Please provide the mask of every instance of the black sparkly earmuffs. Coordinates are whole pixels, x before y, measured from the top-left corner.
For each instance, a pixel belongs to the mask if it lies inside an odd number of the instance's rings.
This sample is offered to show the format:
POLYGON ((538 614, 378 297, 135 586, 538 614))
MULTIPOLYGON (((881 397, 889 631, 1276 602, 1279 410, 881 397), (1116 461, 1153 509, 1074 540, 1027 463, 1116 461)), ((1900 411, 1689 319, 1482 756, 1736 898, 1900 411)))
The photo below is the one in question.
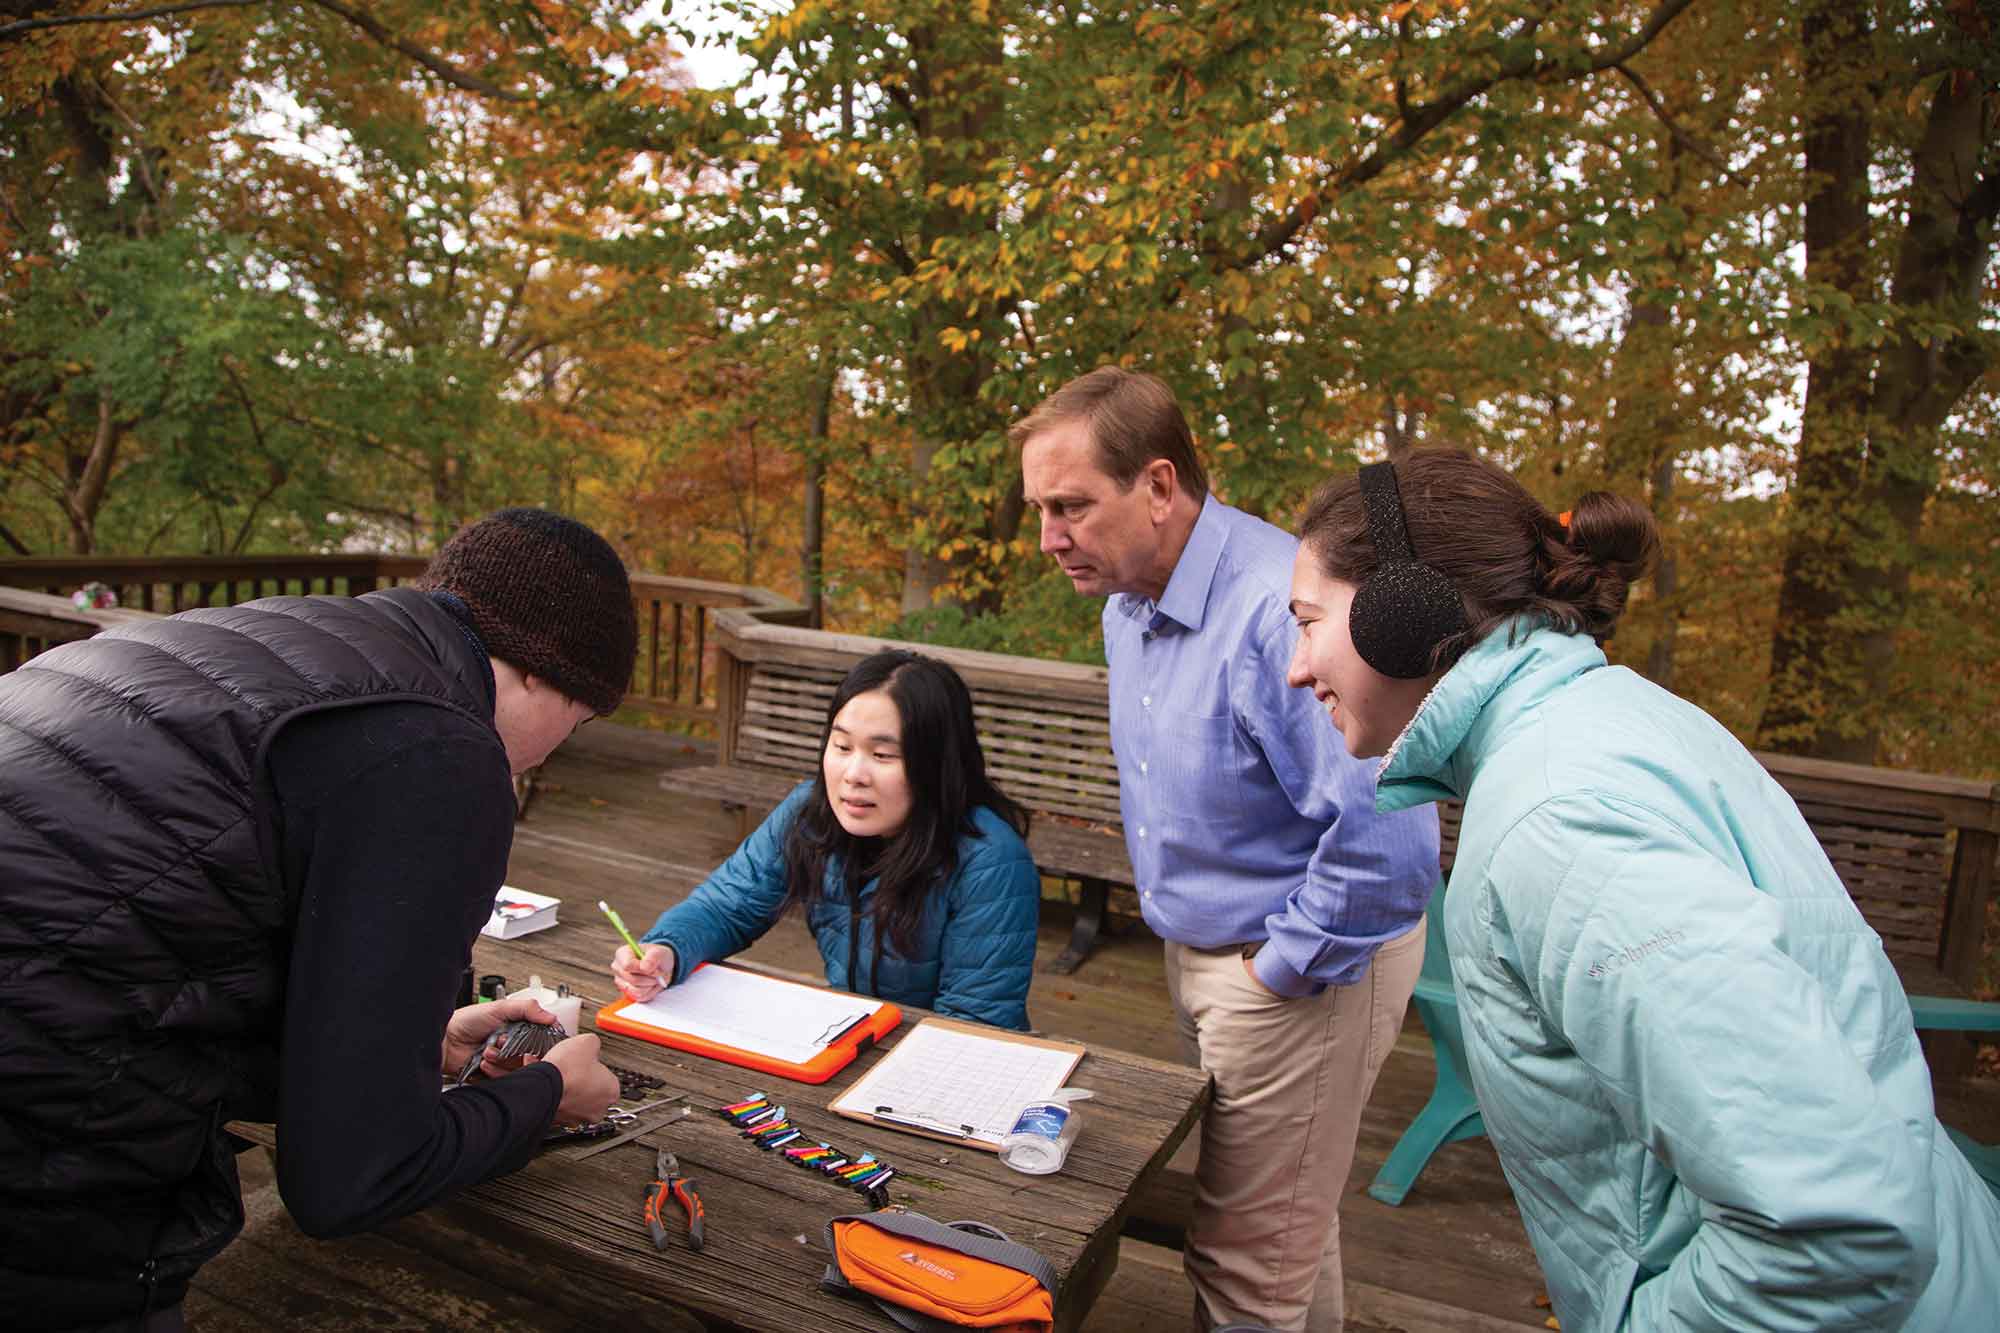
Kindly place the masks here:
POLYGON ((1415 679, 1428 675, 1437 645, 1468 628, 1461 598, 1449 578, 1434 566, 1418 560, 1409 540, 1396 474, 1391 462, 1363 465, 1358 476, 1370 539, 1378 558, 1378 568, 1358 587, 1349 611, 1350 637, 1363 660, 1381 675, 1396 679, 1415 679))

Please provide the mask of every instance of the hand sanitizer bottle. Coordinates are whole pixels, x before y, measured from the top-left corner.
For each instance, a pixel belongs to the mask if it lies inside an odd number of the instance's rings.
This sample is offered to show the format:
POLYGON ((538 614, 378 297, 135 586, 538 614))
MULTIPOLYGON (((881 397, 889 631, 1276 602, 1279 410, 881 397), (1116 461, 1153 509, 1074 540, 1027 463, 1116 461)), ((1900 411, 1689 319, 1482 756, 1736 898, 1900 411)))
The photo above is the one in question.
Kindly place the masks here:
POLYGON ((1050 1174, 1060 1170, 1080 1130, 1081 1121, 1073 1103, 1088 1099, 1094 1094, 1088 1089, 1066 1088, 1053 1093, 1048 1099, 1028 1102, 1015 1114, 1011 1130, 1001 1139, 1000 1158, 1010 1169, 1029 1174, 1050 1174))

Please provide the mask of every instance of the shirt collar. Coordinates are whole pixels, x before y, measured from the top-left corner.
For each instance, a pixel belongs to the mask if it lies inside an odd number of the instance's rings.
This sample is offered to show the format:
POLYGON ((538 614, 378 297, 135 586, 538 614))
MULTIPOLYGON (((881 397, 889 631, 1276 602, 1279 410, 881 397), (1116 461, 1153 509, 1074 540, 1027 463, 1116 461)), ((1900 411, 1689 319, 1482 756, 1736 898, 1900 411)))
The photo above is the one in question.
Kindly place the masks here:
POLYGON ((1377 770, 1377 810, 1399 809, 1445 796, 1463 798, 1482 759, 1498 747, 1511 727, 1552 693, 1578 676, 1607 665, 1601 649, 1588 635, 1567 635, 1540 625, 1531 616, 1517 616, 1494 629, 1448 670, 1428 694, 1377 770))
POLYGON ((1227 540, 1227 527, 1222 505, 1212 495, 1205 498, 1199 515, 1176 564, 1167 586, 1157 604, 1160 613, 1191 631, 1198 631, 1202 626, 1216 571, 1227 540))
POLYGON ((497 687, 489 651, 475 624, 470 608, 459 596, 444 589, 433 588, 426 590, 427 597, 448 612, 473 651, 473 657, 482 672, 488 701, 497 701, 497 687))

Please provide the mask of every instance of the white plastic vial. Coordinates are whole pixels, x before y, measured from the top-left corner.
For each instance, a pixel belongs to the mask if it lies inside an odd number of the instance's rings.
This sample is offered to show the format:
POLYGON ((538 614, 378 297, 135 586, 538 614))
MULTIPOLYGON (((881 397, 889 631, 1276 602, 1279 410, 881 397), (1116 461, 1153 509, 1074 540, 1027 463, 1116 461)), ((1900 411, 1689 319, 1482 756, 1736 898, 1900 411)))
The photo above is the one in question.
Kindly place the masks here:
POLYGON ((543 985, 540 976, 531 974, 529 986, 509 994, 531 996, 562 1025, 566 1035, 573 1036, 579 1033, 581 996, 561 993, 556 989, 543 985))
POLYGON ((1050 1174, 1059 1171, 1080 1131, 1081 1119, 1072 1103, 1088 1099, 1093 1095, 1089 1089, 1065 1088, 1053 1093, 1050 1098, 1026 1103, 1014 1116, 1012 1128, 1001 1140, 1000 1159, 1009 1168, 1028 1174, 1050 1174))

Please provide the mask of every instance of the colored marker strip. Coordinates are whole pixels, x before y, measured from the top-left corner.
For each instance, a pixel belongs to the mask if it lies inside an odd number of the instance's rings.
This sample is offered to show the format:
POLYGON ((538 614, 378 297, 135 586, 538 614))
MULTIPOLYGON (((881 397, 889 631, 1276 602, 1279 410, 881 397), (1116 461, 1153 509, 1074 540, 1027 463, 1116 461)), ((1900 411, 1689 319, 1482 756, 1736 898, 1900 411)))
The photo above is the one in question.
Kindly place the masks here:
POLYGON ((809 1167, 848 1183, 865 1192, 874 1193, 896 1173, 888 1163, 877 1160, 871 1151, 851 1159, 829 1143, 806 1141, 803 1131, 789 1122, 786 1107, 771 1103, 766 1093, 760 1091, 719 1109, 719 1114, 730 1120, 745 1138, 765 1150, 781 1149, 785 1157, 801 1167, 809 1167))

